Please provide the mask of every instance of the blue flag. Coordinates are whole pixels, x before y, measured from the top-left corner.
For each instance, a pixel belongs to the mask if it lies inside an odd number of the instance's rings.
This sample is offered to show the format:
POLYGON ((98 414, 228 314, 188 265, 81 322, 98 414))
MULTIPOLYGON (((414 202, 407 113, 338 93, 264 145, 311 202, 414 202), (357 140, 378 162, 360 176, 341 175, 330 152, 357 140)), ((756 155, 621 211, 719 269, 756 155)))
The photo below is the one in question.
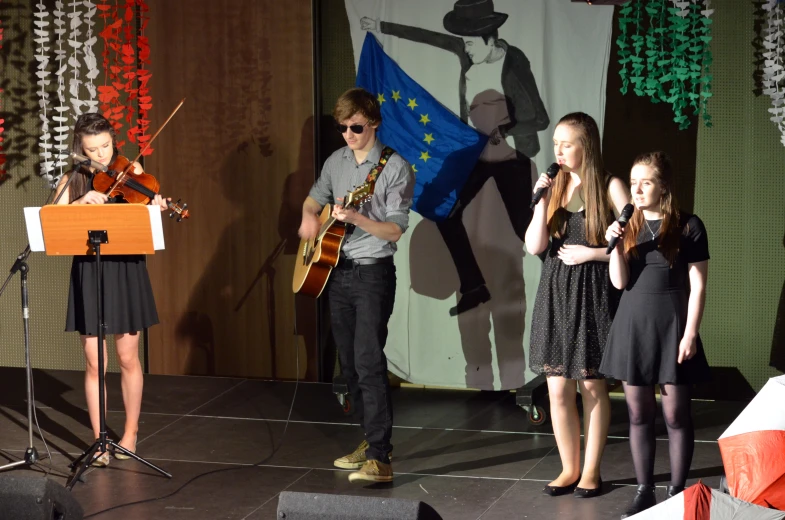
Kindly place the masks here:
POLYGON ((403 71, 383 50, 374 36, 368 33, 364 42, 359 64, 356 85, 376 95, 381 105, 382 121, 378 134, 382 143, 391 147, 411 164, 416 176, 413 209, 424 217, 434 221, 444 220, 453 208, 460 192, 484 148, 488 138, 464 123, 403 71))

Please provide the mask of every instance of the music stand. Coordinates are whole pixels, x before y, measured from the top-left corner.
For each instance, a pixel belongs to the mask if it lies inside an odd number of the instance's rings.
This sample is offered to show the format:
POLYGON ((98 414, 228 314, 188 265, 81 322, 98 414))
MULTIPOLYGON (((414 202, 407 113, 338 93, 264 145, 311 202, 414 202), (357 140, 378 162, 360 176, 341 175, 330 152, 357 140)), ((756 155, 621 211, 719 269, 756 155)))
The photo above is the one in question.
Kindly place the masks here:
POLYGON ((102 303, 103 283, 101 272, 101 255, 141 255, 154 254, 155 249, 150 208, 158 213, 158 223, 160 227, 160 211, 155 207, 133 204, 108 204, 104 205, 48 205, 39 210, 45 249, 48 255, 95 255, 98 336, 99 438, 69 466, 77 471, 66 487, 71 490, 82 474, 93 463, 93 455, 98 451, 105 454, 108 446, 144 464, 169 478, 171 474, 126 449, 107 437, 105 412, 104 349, 104 328, 102 303))

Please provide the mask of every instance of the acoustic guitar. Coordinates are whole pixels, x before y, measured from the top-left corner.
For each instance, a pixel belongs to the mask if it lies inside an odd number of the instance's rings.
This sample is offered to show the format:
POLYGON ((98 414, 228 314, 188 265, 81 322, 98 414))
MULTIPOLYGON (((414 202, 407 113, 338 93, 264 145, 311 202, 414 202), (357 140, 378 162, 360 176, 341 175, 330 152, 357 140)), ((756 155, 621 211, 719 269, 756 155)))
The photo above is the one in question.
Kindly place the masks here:
MULTIPOLYGON (((332 204, 326 204, 319 214, 321 226, 317 236, 313 239, 302 239, 297 253, 293 278, 293 292, 307 295, 315 298, 320 296, 327 282, 332 270, 338 263, 342 244, 345 237, 346 227, 344 223, 332 217, 332 204)), ((343 202, 344 208, 358 208, 370 200, 373 194, 375 184, 375 178, 363 184, 346 195, 343 202)))

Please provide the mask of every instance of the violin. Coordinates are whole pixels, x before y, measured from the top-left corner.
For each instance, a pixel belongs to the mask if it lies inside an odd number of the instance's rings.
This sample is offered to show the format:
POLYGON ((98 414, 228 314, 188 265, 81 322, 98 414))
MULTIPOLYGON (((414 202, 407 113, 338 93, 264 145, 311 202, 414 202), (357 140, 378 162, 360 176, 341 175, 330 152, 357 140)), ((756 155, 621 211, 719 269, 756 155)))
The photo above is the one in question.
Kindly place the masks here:
MULTIPOLYGON (((134 173, 134 164, 144 153, 184 103, 185 98, 183 98, 162 125, 148 141, 133 161, 118 154, 109 166, 107 172, 97 171, 93 181, 93 189, 110 197, 119 197, 130 203, 147 204, 159 193, 159 182, 151 175, 144 172, 138 174, 134 173)), ((168 217, 173 218, 177 214, 177 223, 190 217, 186 204, 180 205, 180 199, 175 204, 167 200, 167 207, 173 211, 168 217)))
MULTIPOLYGON (((112 198, 120 198, 129 203, 138 204, 147 204, 159 193, 160 185, 158 181, 153 175, 143 172, 138 174, 134 173, 134 162, 123 156, 118 154, 109 166, 107 172, 97 171, 93 179, 93 189, 112 198)), ((181 205, 181 199, 174 203, 167 200, 167 206, 172 211, 168 217, 173 218, 176 213, 178 222, 190 217, 186 204, 181 205)))

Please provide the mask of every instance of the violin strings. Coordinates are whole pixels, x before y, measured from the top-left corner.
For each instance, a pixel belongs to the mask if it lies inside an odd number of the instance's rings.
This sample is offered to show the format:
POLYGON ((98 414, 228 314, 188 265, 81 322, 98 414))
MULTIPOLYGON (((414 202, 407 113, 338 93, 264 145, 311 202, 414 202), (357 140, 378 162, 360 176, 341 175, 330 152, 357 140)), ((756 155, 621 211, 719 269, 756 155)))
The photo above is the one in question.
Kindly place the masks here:
MULTIPOLYGON (((148 197, 151 199, 155 197, 156 193, 151 190, 142 184, 129 177, 124 180, 123 183, 130 188, 135 190, 148 197)), ((171 208, 173 207, 171 202, 167 202, 167 206, 171 208)))
POLYGON ((133 189, 152 199, 156 194, 143 185, 137 182, 133 178, 129 178, 123 183, 133 189))

